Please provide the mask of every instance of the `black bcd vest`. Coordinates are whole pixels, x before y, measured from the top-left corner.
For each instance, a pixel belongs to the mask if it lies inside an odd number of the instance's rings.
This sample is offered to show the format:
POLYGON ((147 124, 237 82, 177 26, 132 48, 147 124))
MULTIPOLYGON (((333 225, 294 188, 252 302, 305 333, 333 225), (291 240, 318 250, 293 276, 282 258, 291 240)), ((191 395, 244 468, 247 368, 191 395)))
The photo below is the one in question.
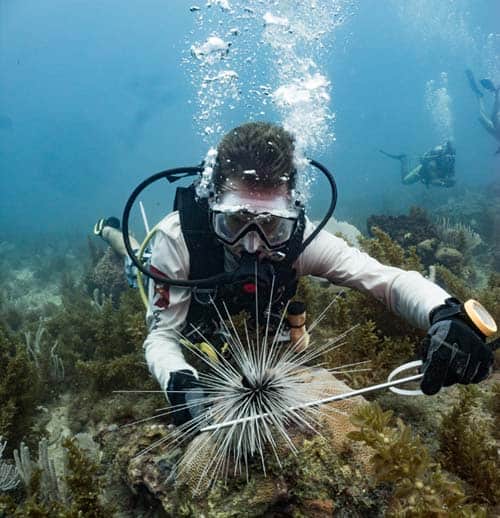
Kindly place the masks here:
MULTIPOLYGON (((179 212, 181 228, 188 249, 190 260, 189 280, 208 278, 225 272, 224 263, 224 246, 217 239, 210 226, 208 200, 197 198, 194 185, 187 187, 177 187, 173 209, 179 212)), ((255 316, 256 304, 255 294, 244 285, 229 284, 207 289, 193 288, 187 319, 187 326, 201 326, 209 333, 210 323, 220 322, 216 311, 209 299, 213 300, 221 313, 225 313, 222 302, 226 305, 230 314, 235 315, 244 310, 255 316)), ((288 245, 285 260, 273 264, 275 276, 271 313, 280 313, 288 301, 295 295, 298 282, 292 264, 299 255, 304 233, 305 218, 302 212, 296 228, 288 245)), ((263 319, 265 310, 269 307, 270 293, 260 293, 262 304, 258 304, 259 319, 263 319)))

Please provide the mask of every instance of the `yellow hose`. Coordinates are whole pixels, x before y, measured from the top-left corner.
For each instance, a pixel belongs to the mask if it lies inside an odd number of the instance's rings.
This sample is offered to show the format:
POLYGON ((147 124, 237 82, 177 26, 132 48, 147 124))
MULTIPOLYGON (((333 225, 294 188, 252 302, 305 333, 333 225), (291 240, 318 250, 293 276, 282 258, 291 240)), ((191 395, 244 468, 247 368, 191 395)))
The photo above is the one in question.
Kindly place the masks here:
MULTIPOLYGON (((191 344, 195 346, 202 352, 208 356, 214 363, 218 363, 219 359, 218 360, 217 354, 211 345, 205 342, 200 342, 202 343, 191 344)), ((148 297, 145 290, 143 280, 143 275, 141 271, 137 269, 137 284, 139 291, 141 299, 146 309, 148 309, 148 297)), ((138 260, 142 263, 143 256, 146 249, 149 243, 159 227, 158 223, 146 236, 140 247, 138 256, 138 260)))

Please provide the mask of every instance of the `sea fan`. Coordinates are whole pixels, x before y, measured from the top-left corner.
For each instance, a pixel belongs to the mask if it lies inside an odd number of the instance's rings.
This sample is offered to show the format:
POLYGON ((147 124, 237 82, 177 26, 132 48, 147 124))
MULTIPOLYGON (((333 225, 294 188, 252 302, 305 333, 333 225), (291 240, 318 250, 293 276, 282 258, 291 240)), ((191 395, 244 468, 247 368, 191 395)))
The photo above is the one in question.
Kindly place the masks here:
POLYGON ((482 243, 482 240, 479 234, 474 231, 470 226, 462 223, 452 223, 448 218, 442 218, 436 223, 436 228, 439 238, 446 244, 463 252, 470 252, 482 243))
POLYGON ((0 436, 0 491, 5 492, 16 488, 19 483, 18 473, 15 466, 6 463, 2 458, 7 442, 2 442, 0 436))

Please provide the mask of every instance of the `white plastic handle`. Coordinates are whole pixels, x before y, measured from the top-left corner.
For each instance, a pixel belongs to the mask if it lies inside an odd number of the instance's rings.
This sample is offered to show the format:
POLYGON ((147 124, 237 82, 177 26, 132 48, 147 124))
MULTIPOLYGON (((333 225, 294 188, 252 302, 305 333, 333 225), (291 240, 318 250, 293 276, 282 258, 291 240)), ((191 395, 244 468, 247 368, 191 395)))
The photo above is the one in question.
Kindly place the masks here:
MULTIPOLYGON (((388 377, 388 382, 392 381, 397 375, 408 370, 413 369, 422 365, 422 360, 416 360, 401 365, 392 371, 388 377)), ((419 389, 410 390, 406 389, 402 389, 397 387, 389 387, 389 390, 399 395, 410 396, 414 396, 423 395, 423 392, 419 389)))

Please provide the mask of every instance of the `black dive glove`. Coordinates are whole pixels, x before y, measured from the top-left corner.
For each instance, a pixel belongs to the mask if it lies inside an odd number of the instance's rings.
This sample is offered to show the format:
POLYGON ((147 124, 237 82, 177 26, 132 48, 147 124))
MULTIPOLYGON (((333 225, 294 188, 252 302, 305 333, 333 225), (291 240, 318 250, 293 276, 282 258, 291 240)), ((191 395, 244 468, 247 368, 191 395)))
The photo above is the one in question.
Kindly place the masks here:
POLYGON ((444 386, 449 386, 457 383, 464 384, 477 383, 487 378, 490 373, 494 360, 493 351, 490 345, 486 344, 485 337, 461 309, 462 305, 457 299, 449 298, 444 304, 435 308, 430 315, 431 326, 426 337, 422 342, 423 377, 421 383, 421 389, 424 394, 429 395, 435 394, 444 386))
POLYGON ((175 425, 179 426, 201 415, 204 411, 204 407, 203 402, 204 392, 199 382, 190 370, 180 370, 171 373, 167 389, 167 395, 170 402, 173 407, 173 421, 175 425))

